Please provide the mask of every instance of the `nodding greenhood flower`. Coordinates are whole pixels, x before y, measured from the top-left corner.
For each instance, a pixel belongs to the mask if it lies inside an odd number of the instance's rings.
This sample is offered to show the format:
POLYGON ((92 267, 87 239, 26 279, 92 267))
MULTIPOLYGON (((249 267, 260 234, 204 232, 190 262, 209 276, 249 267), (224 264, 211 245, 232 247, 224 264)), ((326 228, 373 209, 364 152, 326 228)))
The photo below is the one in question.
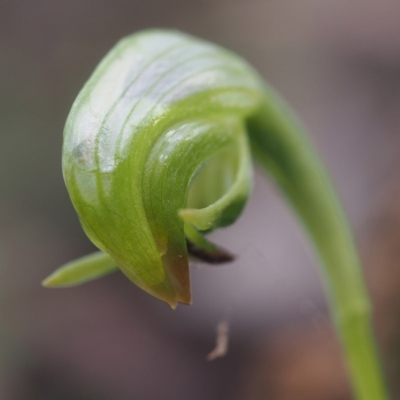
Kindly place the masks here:
POLYGON ((191 303, 188 261, 188 250, 195 255, 211 262, 227 261, 231 256, 206 240, 204 236, 215 229, 232 224, 239 216, 249 196, 252 185, 252 157, 273 177, 303 222, 315 245, 321 259, 331 307, 346 353, 357 397, 364 400, 384 400, 386 396, 370 326, 369 304, 357 256, 346 219, 326 173, 293 114, 279 97, 242 58, 215 45, 176 31, 151 30, 132 35, 119 42, 101 62, 75 101, 65 126, 63 152, 63 171, 67 188, 84 230, 100 251, 68 264, 55 272, 43 282, 47 286, 70 286, 104 275, 118 268, 134 283, 149 293, 175 307, 177 302, 191 303))
POLYGON ((63 171, 67 188, 84 230, 95 245, 104 252, 68 265, 47 279, 44 285, 51 286, 71 285, 99 276, 118 266, 127 277, 144 290, 175 307, 177 302, 191 303, 188 261, 188 247, 196 254, 212 261, 225 261, 230 256, 203 238, 203 234, 236 221, 251 191, 252 182, 251 153, 246 128, 246 119, 257 111, 261 102, 260 79, 244 60, 214 45, 181 33, 170 31, 147 31, 122 39, 102 61, 80 93, 73 106, 65 127, 63 153, 63 171))
MULTIPOLYGON (((50 276, 43 284, 50 286, 69 286, 95 278, 118 268, 135 284, 175 308, 177 302, 191 303, 188 261, 188 249, 210 260, 225 259, 223 251, 205 239, 204 235, 217 228, 229 225, 238 218, 249 196, 252 186, 251 145, 254 155, 284 189, 294 203, 300 198, 300 207, 329 202, 325 178, 309 147, 298 132, 298 127, 280 100, 246 61, 234 54, 215 45, 176 31, 152 30, 134 34, 123 39, 106 55, 83 88, 73 105, 65 126, 63 150, 63 170, 65 182, 83 228, 90 239, 102 251, 68 264, 50 276), (312 185, 324 188, 313 193, 312 185)), ((318 218, 318 205, 312 212, 318 218)))

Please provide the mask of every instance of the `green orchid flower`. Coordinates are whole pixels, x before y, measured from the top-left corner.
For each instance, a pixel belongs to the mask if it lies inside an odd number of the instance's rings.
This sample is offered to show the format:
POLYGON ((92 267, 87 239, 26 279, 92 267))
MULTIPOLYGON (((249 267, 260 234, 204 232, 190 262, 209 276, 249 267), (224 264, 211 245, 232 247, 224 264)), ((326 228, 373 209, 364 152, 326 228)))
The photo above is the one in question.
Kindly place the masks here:
POLYGON ((295 117, 281 99, 246 61, 223 48, 176 31, 150 30, 132 35, 122 40, 106 55, 76 99, 66 123, 63 150, 63 172, 67 188, 84 230, 100 251, 68 264, 55 272, 43 283, 47 286, 71 286, 102 276, 119 268, 130 280, 145 291, 175 307, 177 303, 191 303, 189 268, 189 253, 212 262, 223 262, 232 258, 229 254, 207 240, 204 235, 235 222, 244 208, 252 189, 252 158, 256 161, 276 182, 302 221, 314 244, 321 260, 323 274, 333 315, 345 351, 357 398, 364 400, 387 399, 370 327, 370 308, 357 255, 346 219, 329 178, 295 117))

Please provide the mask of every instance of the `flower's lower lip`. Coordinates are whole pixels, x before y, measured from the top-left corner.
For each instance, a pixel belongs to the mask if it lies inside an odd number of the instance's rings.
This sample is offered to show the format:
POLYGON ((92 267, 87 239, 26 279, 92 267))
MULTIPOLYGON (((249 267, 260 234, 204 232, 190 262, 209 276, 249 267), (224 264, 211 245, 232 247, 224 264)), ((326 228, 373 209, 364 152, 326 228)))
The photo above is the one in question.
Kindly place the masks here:
POLYGON ((187 247, 189 254, 195 258, 210 264, 221 264, 229 262, 234 261, 235 256, 226 250, 222 248, 217 246, 212 250, 209 251, 203 248, 198 247, 193 243, 190 240, 186 239, 187 247))

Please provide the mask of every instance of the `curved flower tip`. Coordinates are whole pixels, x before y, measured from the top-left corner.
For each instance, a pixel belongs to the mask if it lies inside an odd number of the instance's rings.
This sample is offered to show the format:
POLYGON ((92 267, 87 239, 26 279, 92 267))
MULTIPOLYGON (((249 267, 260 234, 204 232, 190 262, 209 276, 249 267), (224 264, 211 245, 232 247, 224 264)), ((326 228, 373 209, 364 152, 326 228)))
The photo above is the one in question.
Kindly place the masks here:
MULTIPOLYGON (((69 115, 64 132, 63 157, 63 173, 67 188, 84 230, 95 245, 133 282, 147 292, 175 307, 178 302, 191 304, 191 297, 188 258, 188 248, 199 258, 212 262, 225 262, 233 257, 204 239, 203 235, 219 227, 227 226, 236 220, 244 207, 252 187, 251 157, 244 121, 258 109, 261 97, 259 79, 250 66, 239 57, 217 46, 176 31, 153 30, 135 34, 120 41, 104 58, 78 96, 69 115)), ((70 286, 102 275, 102 268, 96 268, 89 262, 69 265, 45 281, 46 286, 70 286)))

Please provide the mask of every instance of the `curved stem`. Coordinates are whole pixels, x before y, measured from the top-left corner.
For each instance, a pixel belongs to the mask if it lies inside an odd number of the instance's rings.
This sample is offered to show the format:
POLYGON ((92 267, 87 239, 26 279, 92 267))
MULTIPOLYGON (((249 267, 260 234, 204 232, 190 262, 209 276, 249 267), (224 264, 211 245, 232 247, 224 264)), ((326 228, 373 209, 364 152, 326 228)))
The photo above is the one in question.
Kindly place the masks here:
POLYGON ((344 213, 325 170, 308 142, 303 135, 300 125, 293 117, 287 107, 271 88, 266 87, 264 104, 260 112, 248 122, 253 151, 257 160, 273 177, 281 188, 300 217, 310 235, 324 266, 322 275, 327 290, 330 307, 344 351, 356 398, 360 400, 384 400, 388 397, 371 327, 371 309, 355 246, 344 213))

